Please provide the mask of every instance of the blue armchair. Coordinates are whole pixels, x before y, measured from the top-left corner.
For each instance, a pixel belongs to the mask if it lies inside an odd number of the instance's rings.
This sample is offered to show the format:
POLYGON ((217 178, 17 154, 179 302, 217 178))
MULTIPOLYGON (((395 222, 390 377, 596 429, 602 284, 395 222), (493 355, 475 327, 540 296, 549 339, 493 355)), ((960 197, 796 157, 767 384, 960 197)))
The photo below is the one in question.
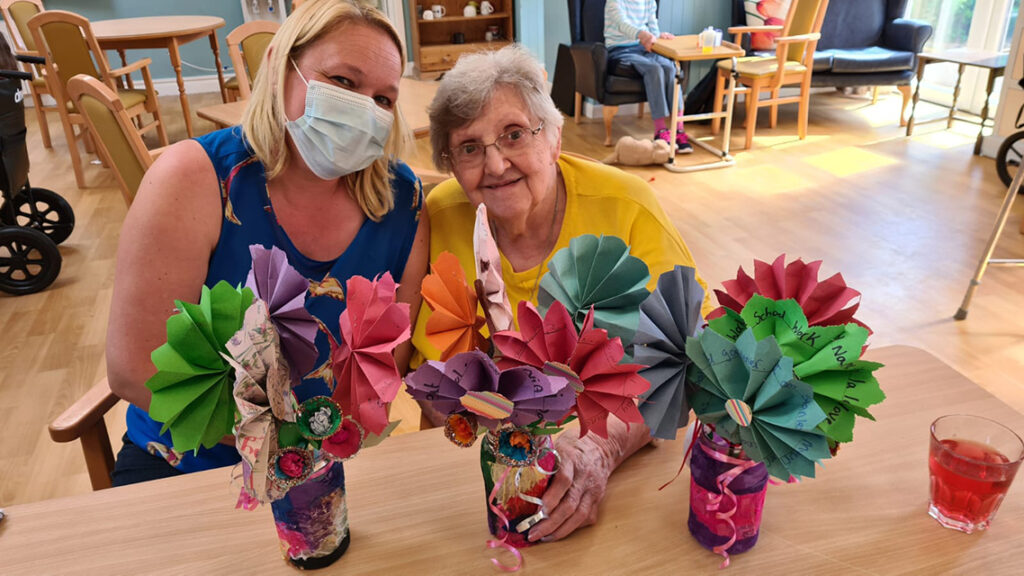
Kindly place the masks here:
POLYGON ((897 86, 903 97, 900 124, 906 124, 906 109, 911 97, 910 83, 917 71, 917 57, 932 34, 932 26, 924 22, 903 18, 908 0, 831 0, 827 10, 813 63, 812 87, 897 86))

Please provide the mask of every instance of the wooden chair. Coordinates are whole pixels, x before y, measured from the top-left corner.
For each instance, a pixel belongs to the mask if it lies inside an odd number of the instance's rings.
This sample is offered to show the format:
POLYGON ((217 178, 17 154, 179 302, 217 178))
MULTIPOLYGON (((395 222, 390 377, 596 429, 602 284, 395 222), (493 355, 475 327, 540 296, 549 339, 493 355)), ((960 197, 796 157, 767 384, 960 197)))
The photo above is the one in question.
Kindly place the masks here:
POLYGON ((228 101, 245 100, 250 97, 252 81, 255 77, 263 61, 267 47, 280 26, 277 22, 257 20, 245 23, 231 31, 227 36, 227 42, 231 61, 236 75, 224 83, 229 95, 228 101))
POLYGON ((81 74, 69 79, 67 86, 67 91, 75 107, 82 115, 99 154, 113 169, 127 205, 131 205, 144 174, 152 164, 155 156, 160 150, 151 152, 145 145, 121 99, 107 85, 88 75, 81 74))
POLYGON ((114 457, 103 415, 121 400, 111 391, 106 378, 103 378, 51 423, 48 428, 51 439, 57 442, 70 442, 80 440, 93 490, 108 489, 111 485, 111 473, 114 467, 114 457))
MULTIPOLYGON (((746 113, 746 133, 745 148, 751 148, 756 127, 758 107, 771 106, 770 124, 773 129, 777 124, 778 104, 798 103, 798 137, 805 140, 807 131, 810 88, 813 69, 813 57, 829 0, 793 0, 777 41, 776 55, 772 56, 757 56, 738 59, 734 71, 730 60, 719 61, 713 112, 721 113, 726 82, 730 74, 736 73, 739 86, 735 93, 745 95, 746 113), (782 97, 778 94, 783 86, 799 85, 799 95, 782 97), (761 92, 769 92, 769 99, 760 99, 761 92)), ((761 31, 778 31, 778 26, 729 27, 729 32, 735 35, 735 43, 741 44, 743 34, 761 31)), ((717 135, 721 120, 715 117, 712 121, 712 133, 717 135)))
MULTIPOLYGON (((14 44, 15 53, 19 55, 34 56, 39 56, 35 42, 27 27, 28 19, 45 10, 41 0, 0 0, 0 11, 7 27, 11 39, 14 44)), ((33 74, 33 78, 28 84, 44 147, 48 149, 52 149, 52 144, 45 110, 54 110, 56 106, 44 106, 42 95, 51 95, 45 77, 44 67, 36 64, 23 63, 23 70, 33 74)))
POLYGON ((27 24, 39 51, 46 59, 46 77, 49 89, 57 102, 68 145, 77 184, 81 188, 85 187, 83 166, 77 145, 78 140, 85 140, 86 150, 91 150, 85 120, 75 107, 67 91, 67 81, 79 74, 84 74, 100 80, 117 93, 129 116, 136 119, 139 135, 156 129, 162 147, 168 144, 165 127, 160 114, 157 98, 148 67, 152 60, 145 58, 118 69, 111 69, 93 33, 88 20, 74 13, 62 11, 45 11, 32 17, 27 24), (145 89, 122 88, 121 81, 135 71, 141 71, 145 89), (145 125, 140 116, 144 113, 151 113, 153 120, 145 125))

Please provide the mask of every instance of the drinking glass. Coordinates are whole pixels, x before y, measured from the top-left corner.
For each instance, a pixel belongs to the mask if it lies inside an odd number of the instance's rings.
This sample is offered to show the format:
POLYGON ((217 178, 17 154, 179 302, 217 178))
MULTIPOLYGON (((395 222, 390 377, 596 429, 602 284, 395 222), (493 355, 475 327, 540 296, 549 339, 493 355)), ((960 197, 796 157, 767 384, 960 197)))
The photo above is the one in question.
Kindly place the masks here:
POLYGON ((929 514, 943 526, 969 533, 988 528, 1024 457, 1024 441, 1010 429, 988 418, 968 415, 947 415, 936 419, 931 426, 929 458, 930 486, 929 514))

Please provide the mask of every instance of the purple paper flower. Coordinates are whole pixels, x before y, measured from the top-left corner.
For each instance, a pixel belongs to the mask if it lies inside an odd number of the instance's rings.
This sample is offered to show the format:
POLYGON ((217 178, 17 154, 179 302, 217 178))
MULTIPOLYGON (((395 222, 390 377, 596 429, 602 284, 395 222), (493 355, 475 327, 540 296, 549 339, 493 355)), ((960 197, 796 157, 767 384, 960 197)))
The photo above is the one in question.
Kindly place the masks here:
POLYGON ((487 355, 477 350, 455 355, 446 362, 429 361, 406 377, 407 390, 414 399, 430 401, 439 412, 452 414, 468 410, 477 415, 480 423, 491 428, 506 420, 517 426, 526 426, 539 420, 553 422, 560 420, 571 410, 576 400, 575 392, 565 378, 546 375, 533 367, 521 366, 501 371, 487 355), (468 392, 479 393, 467 396, 468 392))
POLYGON ((249 247, 253 265, 246 280, 246 286, 251 288, 258 298, 266 302, 272 320, 279 333, 285 357, 289 363, 293 385, 297 384, 303 376, 313 369, 317 356, 315 341, 318 329, 317 322, 305 308, 305 301, 310 282, 289 265, 286 254, 276 247, 267 249, 259 245, 253 245, 249 247))

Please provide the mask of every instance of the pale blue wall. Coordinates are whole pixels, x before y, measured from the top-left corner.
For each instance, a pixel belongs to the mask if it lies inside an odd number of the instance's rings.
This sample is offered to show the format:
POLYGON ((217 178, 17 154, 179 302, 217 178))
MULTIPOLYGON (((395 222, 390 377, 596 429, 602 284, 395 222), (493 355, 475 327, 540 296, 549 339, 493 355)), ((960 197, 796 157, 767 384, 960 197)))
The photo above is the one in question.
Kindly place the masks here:
MULTIPOLYGON (((225 26, 217 31, 222 65, 230 65, 230 59, 227 53, 226 34, 243 22, 241 3, 237 0, 43 0, 47 9, 71 11, 93 20, 161 15, 202 15, 217 16, 225 19, 225 26)), ((174 76, 167 51, 143 50, 132 50, 127 53, 129 62, 148 57, 152 60, 150 71, 154 79, 170 78, 174 76)), ((181 59, 198 66, 213 69, 214 59, 208 40, 204 38, 181 47, 181 59)), ((183 65, 182 76, 201 76, 215 74, 207 71, 195 70, 183 65)), ((110 53, 108 57, 113 67, 121 66, 117 53, 110 53)))

